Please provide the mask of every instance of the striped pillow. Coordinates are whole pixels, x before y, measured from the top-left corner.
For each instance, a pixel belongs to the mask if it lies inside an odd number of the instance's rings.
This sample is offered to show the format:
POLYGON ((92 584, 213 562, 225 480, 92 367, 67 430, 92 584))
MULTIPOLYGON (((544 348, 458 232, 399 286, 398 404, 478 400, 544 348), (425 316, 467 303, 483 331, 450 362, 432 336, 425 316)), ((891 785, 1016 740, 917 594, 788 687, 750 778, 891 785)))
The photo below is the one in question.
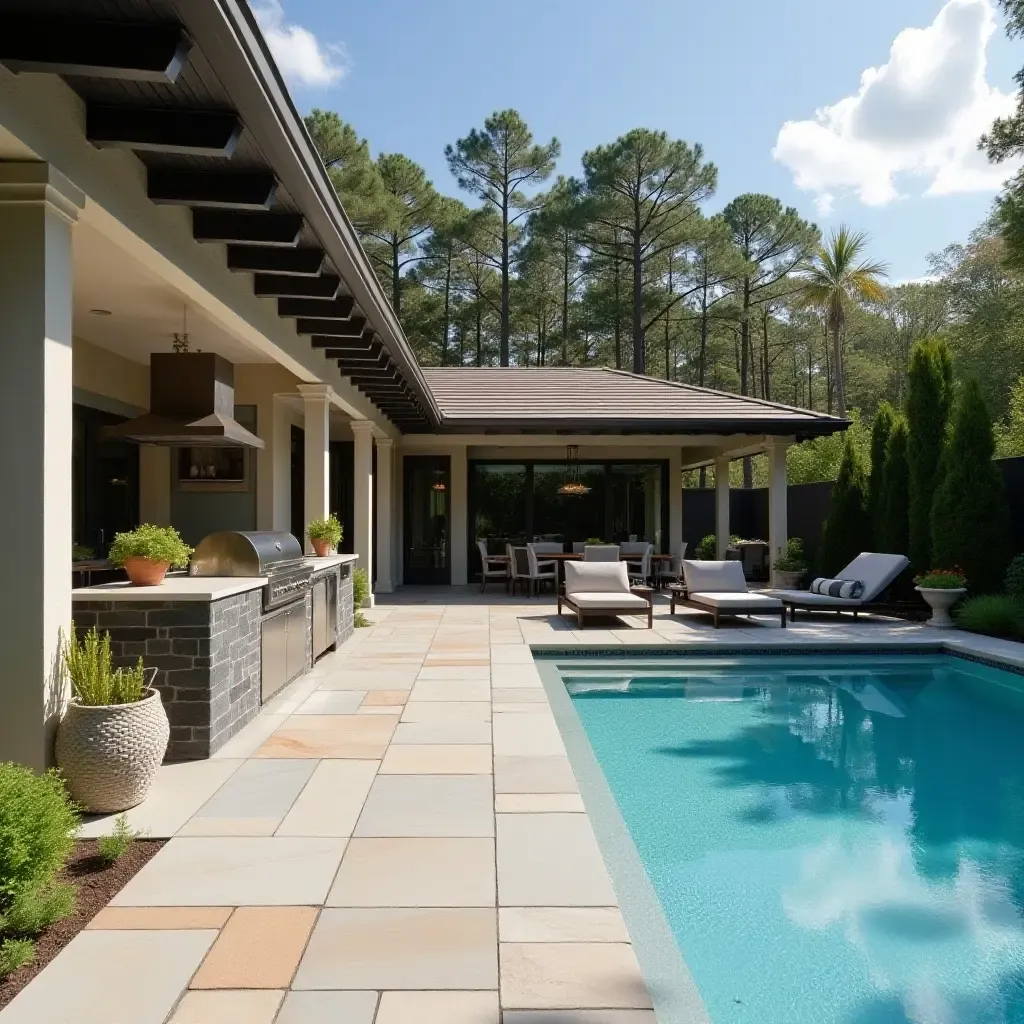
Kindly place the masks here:
POLYGON ((864 591, 864 582, 822 578, 815 578, 810 587, 810 592, 827 596, 845 599, 859 599, 864 591))

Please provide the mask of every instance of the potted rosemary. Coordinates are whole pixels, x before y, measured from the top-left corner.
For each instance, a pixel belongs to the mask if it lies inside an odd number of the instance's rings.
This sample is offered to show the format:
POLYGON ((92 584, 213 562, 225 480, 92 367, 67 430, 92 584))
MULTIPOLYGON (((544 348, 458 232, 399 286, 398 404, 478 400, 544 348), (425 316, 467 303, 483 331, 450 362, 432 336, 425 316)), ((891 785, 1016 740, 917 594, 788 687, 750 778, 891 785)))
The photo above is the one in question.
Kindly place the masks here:
POLYGON ((807 570, 807 566, 802 538, 793 537, 789 539, 784 553, 775 559, 772 565, 772 584, 774 588, 786 590, 796 589, 800 583, 807 570))
POLYGON ((144 800, 165 754, 169 736, 169 725, 159 692, 151 686, 157 669, 145 669, 141 657, 132 668, 112 668, 110 633, 99 634, 95 626, 79 640, 72 626, 69 637, 61 637, 62 671, 70 681, 72 695, 57 731, 55 755, 73 799, 89 812, 116 813, 134 806, 144 800))
POLYGON ((951 569, 932 569, 914 578, 915 588, 932 610, 932 614, 925 625, 941 628, 955 628, 955 624, 950 615, 950 610, 966 591, 966 578, 962 570, 955 566, 951 569))
POLYGON ((181 537, 173 527, 144 524, 131 531, 116 534, 108 555, 110 562, 116 566, 123 566, 132 584, 136 586, 151 586, 160 584, 170 567, 183 568, 187 565, 193 549, 184 543, 181 537))
POLYGON ((343 536, 343 527, 333 512, 328 518, 320 520, 312 520, 307 527, 307 535, 315 552, 318 557, 324 557, 334 553, 343 536))

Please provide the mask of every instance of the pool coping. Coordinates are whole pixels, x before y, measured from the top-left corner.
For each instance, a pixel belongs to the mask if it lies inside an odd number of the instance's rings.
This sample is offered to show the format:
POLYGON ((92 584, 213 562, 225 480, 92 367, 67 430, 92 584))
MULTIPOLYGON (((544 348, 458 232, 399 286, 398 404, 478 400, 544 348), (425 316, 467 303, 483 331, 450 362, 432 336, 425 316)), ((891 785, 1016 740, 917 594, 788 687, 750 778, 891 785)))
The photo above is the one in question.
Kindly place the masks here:
POLYGON ((945 654, 1024 676, 1024 644, 973 635, 909 638, 888 641, 839 639, 827 643, 808 641, 782 641, 768 645, 754 641, 697 641, 680 644, 576 645, 528 643, 574 772, 587 813, 599 843, 639 965, 653 1002, 658 1024, 712 1024, 711 1018, 669 925, 664 912, 560 674, 556 659, 621 658, 684 659, 689 656, 728 655, 791 656, 795 654, 945 654))

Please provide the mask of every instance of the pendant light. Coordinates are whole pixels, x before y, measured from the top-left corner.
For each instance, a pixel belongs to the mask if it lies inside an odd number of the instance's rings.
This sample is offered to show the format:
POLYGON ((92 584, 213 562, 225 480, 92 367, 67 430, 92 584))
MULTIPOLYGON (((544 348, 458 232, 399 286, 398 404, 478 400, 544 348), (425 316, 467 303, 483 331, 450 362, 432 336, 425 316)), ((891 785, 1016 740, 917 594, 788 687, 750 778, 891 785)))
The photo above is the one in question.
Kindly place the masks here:
POLYGON ((566 448, 566 481, 558 488, 558 494, 566 496, 580 496, 589 494, 591 489, 582 482, 580 470, 578 446, 571 445, 566 448))

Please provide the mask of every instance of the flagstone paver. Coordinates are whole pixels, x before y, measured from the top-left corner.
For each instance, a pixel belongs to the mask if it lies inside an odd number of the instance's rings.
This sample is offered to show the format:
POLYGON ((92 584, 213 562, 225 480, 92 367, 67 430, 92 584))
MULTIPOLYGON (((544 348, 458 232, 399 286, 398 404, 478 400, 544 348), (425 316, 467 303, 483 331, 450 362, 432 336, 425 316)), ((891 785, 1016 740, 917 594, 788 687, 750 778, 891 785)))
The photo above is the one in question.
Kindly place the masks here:
MULTIPOLYGON (((629 618, 622 628, 573 630, 574 620, 555 616, 550 602, 435 590, 421 597, 397 595, 370 613, 375 622, 270 701, 259 716, 208 761, 162 767, 148 801, 128 813, 129 822, 169 841, 74 941, 2 1012, 0 1024, 388 1024, 656 1024, 607 872, 528 644, 580 645, 707 641, 770 643, 781 630, 770 621, 712 630, 694 615, 669 620, 660 604, 652 631, 629 618)), ((865 642, 931 632, 870 619, 853 625, 800 621, 779 638, 791 643, 841 639, 865 642)), ((82 834, 108 833, 110 817, 87 823, 82 834)))

